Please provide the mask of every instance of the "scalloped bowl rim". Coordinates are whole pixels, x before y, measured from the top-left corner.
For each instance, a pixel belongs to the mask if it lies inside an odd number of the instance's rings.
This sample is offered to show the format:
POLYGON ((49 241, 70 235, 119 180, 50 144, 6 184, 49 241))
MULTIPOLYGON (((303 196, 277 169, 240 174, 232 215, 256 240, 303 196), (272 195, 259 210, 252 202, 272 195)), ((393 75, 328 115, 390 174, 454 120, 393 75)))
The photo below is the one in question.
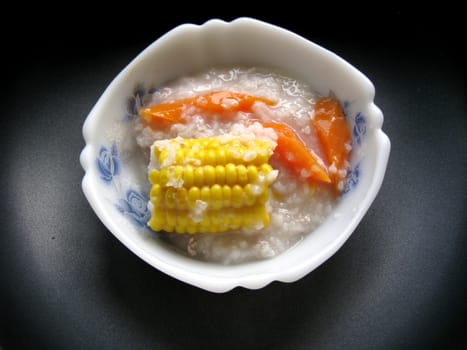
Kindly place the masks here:
MULTIPOLYGON (((373 202, 382 184, 390 151, 390 140, 382 130, 383 114, 374 103, 374 87, 367 77, 346 61, 328 50, 286 29, 251 18, 240 18, 230 22, 214 19, 201 25, 187 24, 180 25, 159 38, 145 49, 117 75, 104 92, 85 120, 83 127, 83 134, 86 144, 80 155, 80 162, 85 172, 82 182, 82 189, 93 210, 106 227, 127 247, 139 257, 157 269, 179 280, 212 292, 225 292, 239 286, 251 289, 261 288, 274 281, 293 282, 308 274, 332 256, 348 239, 373 202), (227 43, 223 48, 219 40, 226 37, 242 50, 237 41, 247 33, 251 33, 246 40, 258 40, 259 36, 275 40, 276 44, 288 45, 290 52, 281 53, 282 58, 297 63, 292 67, 284 67, 294 75, 309 74, 304 80, 311 84, 314 89, 323 94, 329 93, 322 85, 313 86, 311 76, 324 70, 329 73, 331 82, 320 82, 333 87, 332 91, 337 96, 349 94, 359 102, 358 109, 364 111, 368 123, 365 143, 367 149, 362 150, 364 165, 369 163, 371 173, 359 187, 339 204, 339 218, 329 218, 310 235, 293 247, 272 259, 228 266, 194 260, 171 250, 164 244, 139 238, 128 232, 128 228, 121 225, 121 221, 116 219, 117 212, 100 194, 102 188, 94 168, 99 142, 103 137, 98 124, 112 112, 113 104, 125 97, 136 82, 148 76, 158 76, 159 84, 171 78, 215 64, 219 59, 228 64, 232 56, 227 43), (185 63, 186 57, 179 57, 179 50, 192 50, 191 67, 186 71, 186 65, 176 66, 185 63), (207 59, 201 49, 185 46, 191 42, 198 42, 206 52, 215 53, 207 59), (317 251, 313 252, 313 238, 315 234, 319 236, 323 246, 317 251), (168 72, 162 68, 176 67, 177 74, 168 72), (291 57, 299 51, 305 57, 291 57), (333 73, 336 69, 346 80, 333 73), (319 65, 314 74, 312 68, 319 65), (304 63, 312 57, 311 63, 304 63), (213 48, 214 43, 221 48, 213 48), (174 64, 166 63, 170 59, 174 64)), ((250 49, 246 48, 239 56, 253 63, 259 56, 261 65, 267 53, 257 55, 250 49)), ((261 43, 262 50, 276 50, 270 42, 261 43)), ((275 66, 280 60, 274 56, 272 62, 266 62, 265 66, 275 66)))

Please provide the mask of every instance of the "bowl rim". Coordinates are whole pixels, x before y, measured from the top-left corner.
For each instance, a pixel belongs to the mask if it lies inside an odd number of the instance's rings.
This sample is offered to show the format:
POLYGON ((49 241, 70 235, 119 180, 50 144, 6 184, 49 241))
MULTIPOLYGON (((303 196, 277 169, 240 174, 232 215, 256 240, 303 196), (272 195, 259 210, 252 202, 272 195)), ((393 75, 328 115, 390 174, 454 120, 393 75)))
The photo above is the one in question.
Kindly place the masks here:
POLYGON ((390 142, 388 137, 382 130, 383 117, 382 113, 374 103, 374 87, 368 78, 356 68, 339 56, 323 47, 299 35, 279 26, 255 19, 246 17, 241 17, 229 22, 218 19, 211 19, 200 25, 190 24, 182 24, 169 31, 156 40, 134 58, 110 83, 87 116, 83 125, 83 136, 86 144, 80 155, 80 161, 85 173, 82 182, 82 189, 88 201, 96 214, 109 231, 129 249, 147 263, 161 271, 177 279, 200 288, 213 292, 226 292, 238 286, 250 289, 259 289, 274 281, 293 282, 308 274, 327 260, 338 251, 354 231, 376 197, 382 184, 388 161, 390 150, 390 142), (109 98, 110 92, 130 75, 135 67, 143 62, 163 43, 189 31, 216 28, 216 26, 228 26, 233 30, 242 26, 260 26, 265 30, 290 36, 292 40, 298 40, 318 51, 329 59, 336 61, 361 79, 363 85, 366 86, 369 108, 374 114, 375 131, 374 136, 377 157, 374 175, 364 197, 363 203, 354 214, 351 221, 332 243, 310 260, 303 261, 291 267, 285 271, 269 271, 265 269, 254 269, 254 273, 250 273, 239 276, 233 276, 224 272, 235 270, 239 271, 253 265, 257 267, 269 264, 271 260, 256 261, 244 264, 227 266, 194 260, 183 256, 178 256, 181 260, 175 263, 170 256, 164 252, 165 247, 158 247, 157 252, 161 255, 156 257, 144 247, 137 245, 123 233, 104 206, 95 187, 90 170, 94 162, 95 146, 92 141, 97 131, 96 124, 105 99, 109 98), (195 270, 183 268, 179 263, 184 259, 189 259, 191 265, 202 266, 195 270))

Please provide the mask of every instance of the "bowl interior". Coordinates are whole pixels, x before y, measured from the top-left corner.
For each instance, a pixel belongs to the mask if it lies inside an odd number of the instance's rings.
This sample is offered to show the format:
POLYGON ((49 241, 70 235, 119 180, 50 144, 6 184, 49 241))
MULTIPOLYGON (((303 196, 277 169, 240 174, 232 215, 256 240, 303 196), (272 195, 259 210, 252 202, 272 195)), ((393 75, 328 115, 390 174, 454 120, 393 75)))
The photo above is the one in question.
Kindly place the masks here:
POLYGON ((144 260, 160 270, 186 282, 211 291, 222 292, 239 285, 251 288, 259 288, 274 280, 293 281, 308 273, 332 255, 348 238, 374 199, 381 185, 389 153, 389 141, 381 130, 383 118, 381 111, 373 104, 374 87, 365 76, 338 56, 284 29, 252 19, 242 18, 229 23, 217 20, 210 21, 200 26, 192 25, 179 26, 152 44, 130 63, 111 83, 88 116, 83 128, 86 146, 81 155, 81 162, 86 172, 83 182, 83 190, 95 212, 110 231, 130 249, 144 260), (129 126, 130 121, 142 103, 143 95, 173 79, 212 67, 227 65, 242 65, 268 67, 279 70, 308 83, 318 94, 336 96, 343 104, 352 132, 352 145, 351 168, 345 192, 335 210, 321 226, 297 245, 273 259, 232 266, 196 261, 181 254, 162 241, 145 226, 149 216, 146 205, 149 186, 146 175, 147 161, 138 149, 129 126))

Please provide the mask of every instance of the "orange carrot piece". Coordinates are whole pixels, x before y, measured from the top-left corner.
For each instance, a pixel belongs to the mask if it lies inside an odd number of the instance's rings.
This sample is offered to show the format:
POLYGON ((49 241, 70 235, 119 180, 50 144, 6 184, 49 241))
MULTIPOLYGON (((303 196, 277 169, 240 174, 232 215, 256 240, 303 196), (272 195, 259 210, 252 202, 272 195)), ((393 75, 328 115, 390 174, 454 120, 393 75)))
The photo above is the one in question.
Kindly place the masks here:
POLYGON ((278 156, 281 161, 290 166, 295 173, 300 177, 306 178, 310 181, 316 181, 326 183, 332 182, 327 173, 327 169, 321 160, 312 150, 308 149, 301 139, 299 137, 291 128, 284 124, 280 123, 261 121, 259 121, 264 127, 273 129, 277 135, 277 145, 274 151, 278 156))
POLYGON ((144 108, 140 109, 139 113, 144 119, 144 120, 150 124, 156 124, 160 123, 165 124, 187 123, 181 116, 183 109, 187 104, 183 100, 179 100, 174 102, 168 103, 159 104, 144 108))
POLYGON ((164 123, 167 124, 184 123, 188 122, 182 116, 183 110, 188 106, 194 106, 206 112, 216 113, 239 112, 250 112, 254 103, 258 102, 262 102, 268 105, 274 105, 276 102, 261 97, 240 93, 225 91, 217 91, 205 94, 178 100, 172 102, 164 103, 143 108, 139 112, 147 123, 152 124, 164 123))
POLYGON ((322 98, 315 105, 314 115, 311 122, 316 131, 324 152, 329 168, 329 175, 333 184, 338 192, 343 191, 343 182, 341 186, 338 185, 346 176, 350 152, 351 138, 350 128, 345 119, 344 113, 339 101, 333 98, 322 98))

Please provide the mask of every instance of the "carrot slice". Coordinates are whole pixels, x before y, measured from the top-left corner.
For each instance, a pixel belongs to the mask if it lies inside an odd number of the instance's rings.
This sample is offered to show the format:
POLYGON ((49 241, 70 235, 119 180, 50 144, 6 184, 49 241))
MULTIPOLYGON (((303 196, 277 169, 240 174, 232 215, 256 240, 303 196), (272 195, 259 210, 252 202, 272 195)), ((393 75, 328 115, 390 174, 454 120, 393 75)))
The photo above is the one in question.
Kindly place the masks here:
POLYGON ((216 113, 239 112, 250 112, 255 102, 262 102, 268 105, 274 105, 275 102, 265 98, 246 94, 227 91, 217 91, 201 95, 195 96, 166 103, 159 104, 148 107, 142 108, 139 112, 146 122, 150 124, 157 124, 161 123, 166 124, 184 123, 188 122, 182 116, 183 110, 189 106, 194 106, 206 112, 216 113))
POLYGON ((278 156, 281 161, 290 166, 293 171, 300 177, 304 178, 310 181, 316 181, 326 183, 332 182, 327 173, 327 170, 321 159, 311 150, 307 148, 305 144, 293 130, 285 124, 258 120, 264 127, 273 129, 277 135, 277 145, 274 151, 278 156))
POLYGON ((154 105, 149 107, 146 107, 139 110, 139 114, 144 118, 144 120, 150 124, 156 124, 160 123, 165 124, 169 124, 186 123, 186 120, 181 117, 182 112, 184 108, 188 103, 185 102, 185 100, 178 100, 173 102, 154 105))
POLYGON ((341 192, 344 186, 343 180, 347 174, 349 161, 351 138, 350 128, 345 119, 344 113, 339 101, 333 98, 322 98, 315 105, 314 115, 311 120, 312 125, 316 131, 324 152, 328 164, 329 175, 337 192, 341 192))

